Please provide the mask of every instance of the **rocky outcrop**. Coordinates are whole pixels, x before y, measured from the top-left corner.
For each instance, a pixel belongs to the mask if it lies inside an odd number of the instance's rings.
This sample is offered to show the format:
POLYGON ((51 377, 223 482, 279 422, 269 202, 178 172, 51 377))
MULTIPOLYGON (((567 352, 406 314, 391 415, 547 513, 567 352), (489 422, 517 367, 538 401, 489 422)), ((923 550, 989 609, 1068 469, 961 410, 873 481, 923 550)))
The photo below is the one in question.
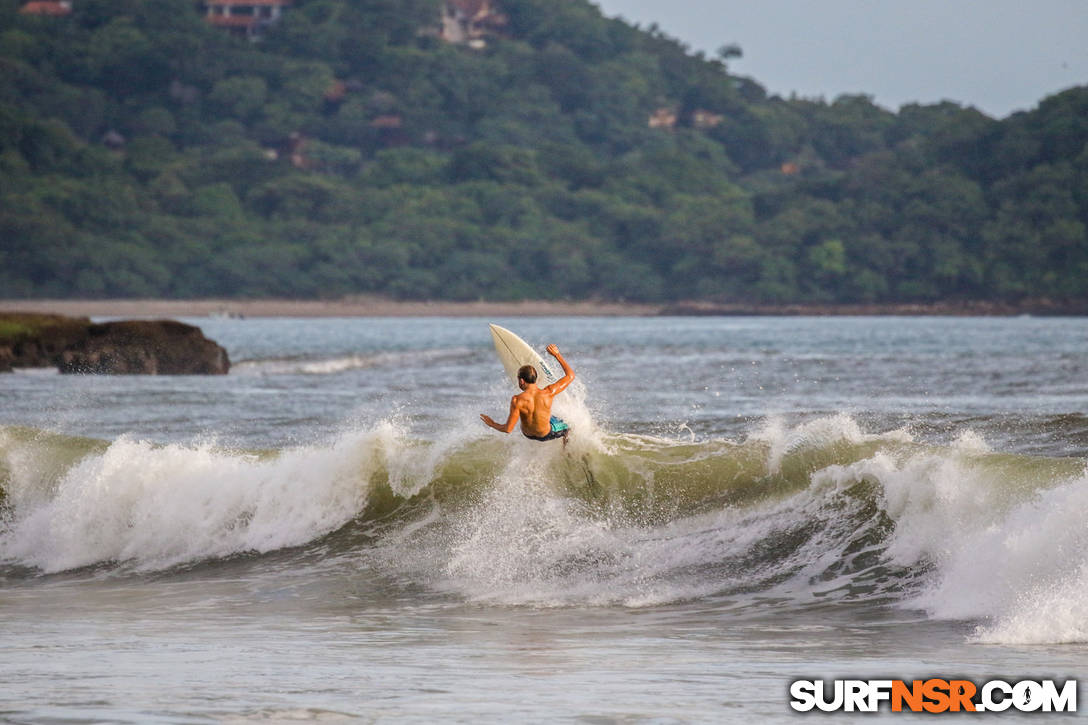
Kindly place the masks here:
POLYGON ((69 317, 61 315, 26 313, 0 313, 0 371, 9 371, 13 368, 50 367, 61 352, 84 338, 91 323, 87 317, 69 317))
POLYGON ((86 338, 62 352, 57 359, 57 365, 61 373, 74 373, 176 375, 183 374, 227 374, 230 364, 226 351, 215 342, 207 339, 199 328, 174 321, 124 321, 89 325, 86 338))
POLYGON ((0 371, 13 367, 35 367, 56 366, 61 373, 177 375, 186 374, 226 374, 231 364, 225 349, 205 337, 199 328, 171 320, 133 320, 95 324, 86 319, 39 315, 0 315, 0 341, 0 371))

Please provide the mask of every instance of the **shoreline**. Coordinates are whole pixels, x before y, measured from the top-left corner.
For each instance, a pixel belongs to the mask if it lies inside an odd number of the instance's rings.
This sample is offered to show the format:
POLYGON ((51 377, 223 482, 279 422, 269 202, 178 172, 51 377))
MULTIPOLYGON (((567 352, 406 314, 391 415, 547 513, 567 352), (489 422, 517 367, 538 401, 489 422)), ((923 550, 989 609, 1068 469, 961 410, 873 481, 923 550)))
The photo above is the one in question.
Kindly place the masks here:
POLYGON ((353 297, 334 300, 248 299, 207 299, 185 300, 153 299, 104 299, 100 300, 48 299, 0 300, 0 311, 57 314, 78 317, 135 318, 214 317, 254 318, 269 317, 548 317, 741 316, 1088 316, 1088 300, 1025 300, 1017 303, 997 302, 949 302, 906 304, 796 304, 766 305, 693 302, 658 304, 576 301, 459 302, 441 301, 397 301, 379 298, 353 297))
POLYGON ((651 316, 660 314, 662 307, 657 305, 598 302, 533 301, 501 302, 400 301, 365 297, 354 297, 335 300, 245 299, 209 299, 187 300, 153 299, 112 299, 92 300, 44 299, 0 300, 0 312, 31 312, 83 317, 233 317, 240 318, 285 317, 315 318, 322 317, 499 317, 604 316, 651 316))

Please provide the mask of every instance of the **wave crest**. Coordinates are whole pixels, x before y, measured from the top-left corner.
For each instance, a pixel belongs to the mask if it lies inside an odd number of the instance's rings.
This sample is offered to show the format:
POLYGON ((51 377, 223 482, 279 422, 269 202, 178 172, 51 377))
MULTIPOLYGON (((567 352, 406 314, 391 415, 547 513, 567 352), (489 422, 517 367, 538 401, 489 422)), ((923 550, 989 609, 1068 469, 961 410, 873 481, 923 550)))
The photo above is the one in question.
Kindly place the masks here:
POLYGON ((108 443, 0 427, 0 563, 50 572, 92 565, 118 565, 144 571, 232 556, 305 546, 314 556, 361 557, 398 578, 476 601, 541 606, 616 604, 635 606, 704 599, 722 606, 808 605, 844 601, 925 609, 931 617, 976 620, 979 641, 1051 642, 1088 641, 1088 533, 1082 522, 1088 487, 1083 461, 998 454, 969 431, 948 447, 921 444, 902 431, 869 435, 847 416, 833 416, 792 427, 772 420, 742 441, 686 442, 598 431, 573 408, 576 434, 568 447, 465 432, 439 442, 416 442, 392 422, 345 433, 329 444, 270 452, 227 451, 208 443, 159 446, 125 437, 108 443))

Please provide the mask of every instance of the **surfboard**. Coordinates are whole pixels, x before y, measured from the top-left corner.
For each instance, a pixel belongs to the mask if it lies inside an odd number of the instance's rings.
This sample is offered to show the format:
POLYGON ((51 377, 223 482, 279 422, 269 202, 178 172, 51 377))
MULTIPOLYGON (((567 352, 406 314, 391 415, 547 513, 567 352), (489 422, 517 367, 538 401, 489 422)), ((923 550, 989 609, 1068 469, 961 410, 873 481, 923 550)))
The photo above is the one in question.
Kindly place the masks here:
POLYGON ((517 370, 524 365, 533 365, 539 374, 537 384, 541 387, 549 385, 559 380, 562 376, 557 363, 545 361, 532 347, 512 331, 494 324, 489 324, 489 326, 496 352, 508 377, 517 385, 517 370))

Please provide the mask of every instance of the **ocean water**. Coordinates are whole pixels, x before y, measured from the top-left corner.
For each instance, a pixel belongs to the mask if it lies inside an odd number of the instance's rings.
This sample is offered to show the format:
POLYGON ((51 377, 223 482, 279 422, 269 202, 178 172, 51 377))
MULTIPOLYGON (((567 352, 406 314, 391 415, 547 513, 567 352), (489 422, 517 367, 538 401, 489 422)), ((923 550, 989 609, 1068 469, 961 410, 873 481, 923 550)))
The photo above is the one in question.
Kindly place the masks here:
MULTIPOLYGON (((34 370, 0 377, 0 720, 7 722, 793 722, 788 685, 796 679, 1084 679, 1088 671, 1088 321, 1081 319, 847 318, 496 318, 538 347, 557 342, 579 376, 555 407, 575 428, 569 445, 537 443, 486 429, 478 413, 504 416, 512 389, 491 349, 486 319, 190 319, 227 348, 235 367, 226 377, 72 377, 34 370)), ((1071 715, 1004 714, 1002 721, 1070 721, 1071 715)), ((875 719, 928 720, 886 711, 875 719)))

